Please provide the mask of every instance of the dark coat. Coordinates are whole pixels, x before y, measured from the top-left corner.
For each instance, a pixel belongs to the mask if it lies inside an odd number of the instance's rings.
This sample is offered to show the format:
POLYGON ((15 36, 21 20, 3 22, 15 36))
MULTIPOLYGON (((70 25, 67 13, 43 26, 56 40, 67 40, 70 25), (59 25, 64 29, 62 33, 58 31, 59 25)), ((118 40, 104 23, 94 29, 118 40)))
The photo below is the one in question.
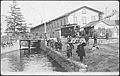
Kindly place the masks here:
POLYGON ((73 43, 68 44, 70 45, 71 49, 74 49, 74 47, 73 43))
POLYGON ((56 50, 57 48, 62 49, 62 43, 60 42, 55 42, 55 46, 56 50))
POLYGON ((85 41, 89 41, 89 35, 86 35, 85 37, 85 41))
POLYGON ((84 46, 86 46, 86 43, 81 43, 83 44, 79 44, 77 47, 77 51, 75 52, 79 55, 77 56, 85 56, 85 53, 84 46))
POLYGON ((109 34, 110 33, 106 33, 106 38, 108 41, 109 34))

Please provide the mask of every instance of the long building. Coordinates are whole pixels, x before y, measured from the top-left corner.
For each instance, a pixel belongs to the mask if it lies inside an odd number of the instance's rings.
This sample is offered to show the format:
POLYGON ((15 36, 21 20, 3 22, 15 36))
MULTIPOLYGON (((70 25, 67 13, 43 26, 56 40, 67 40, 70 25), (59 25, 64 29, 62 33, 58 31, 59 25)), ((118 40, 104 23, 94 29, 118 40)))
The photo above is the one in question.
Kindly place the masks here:
POLYGON ((31 28, 31 33, 38 35, 42 36, 40 37, 45 36, 42 34, 46 33, 47 38, 54 38, 58 37, 61 38, 61 27, 65 27, 67 24, 67 26, 72 25, 79 25, 79 27, 82 27, 93 21, 97 21, 102 19, 103 13, 103 12, 97 10, 86 6, 82 6, 84 7, 81 7, 72 11, 69 12, 57 18, 45 23, 39 25, 35 27, 31 28), (46 30, 45 28, 46 26, 46 30))

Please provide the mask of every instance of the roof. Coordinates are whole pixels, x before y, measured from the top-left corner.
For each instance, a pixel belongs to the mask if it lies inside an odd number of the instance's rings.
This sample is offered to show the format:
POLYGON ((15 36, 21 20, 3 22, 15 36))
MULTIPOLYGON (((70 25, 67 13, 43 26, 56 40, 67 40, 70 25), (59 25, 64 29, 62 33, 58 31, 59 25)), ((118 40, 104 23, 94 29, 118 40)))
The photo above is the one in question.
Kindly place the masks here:
POLYGON ((103 18, 105 19, 110 18, 116 16, 120 17, 119 16, 119 12, 115 10, 115 12, 113 12, 109 15, 103 18))
POLYGON ((90 22, 84 26, 80 28, 82 28, 91 27, 96 25, 96 24, 100 22, 99 20, 95 21, 90 22))
POLYGON ((43 23, 34 27, 30 28, 31 30, 35 28, 37 28, 45 24, 43 23))
POLYGON ((101 21, 97 20, 99 21, 94 21, 90 22, 84 26, 80 28, 82 28, 91 27, 96 25, 101 22, 102 22, 108 25, 109 26, 119 26, 119 20, 103 20, 101 21))
POLYGON ((111 26, 119 26, 119 20, 105 20, 101 21, 108 25, 111 26))
POLYGON ((86 8, 95 12, 100 14, 104 14, 104 13, 98 10, 85 6, 78 8, 65 14, 55 19, 51 20, 52 21, 56 20, 69 15, 77 11, 83 9, 81 8, 86 8))
MULTIPOLYGON (((52 20, 48 22, 45 23, 50 23, 51 22, 59 19, 69 15, 77 11, 83 9, 81 8, 86 8, 95 12, 99 13, 100 14, 104 14, 104 13, 98 10, 85 6, 78 8, 65 14, 59 17, 52 20)), ((44 24, 44 23, 41 24, 30 29, 36 28, 44 24)))

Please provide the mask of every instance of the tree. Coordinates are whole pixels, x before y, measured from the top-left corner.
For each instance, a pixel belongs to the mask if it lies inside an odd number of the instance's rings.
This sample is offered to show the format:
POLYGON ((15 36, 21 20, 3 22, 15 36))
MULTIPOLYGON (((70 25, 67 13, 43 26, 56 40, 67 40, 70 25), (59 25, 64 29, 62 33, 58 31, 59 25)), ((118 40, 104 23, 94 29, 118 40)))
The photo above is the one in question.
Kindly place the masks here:
POLYGON ((11 36, 19 35, 21 33, 25 33, 27 29, 27 26, 26 28, 24 21, 25 23, 24 18, 21 12, 20 7, 19 9, 15 1, 14 0, 12 5, 10 5, 10 10, 12 10, 8 13, 10 13, 10 16, 6 16, 6 20, 5 20, 7 24, 7 25, 6 33, 10 33, 13 35, 11 36))

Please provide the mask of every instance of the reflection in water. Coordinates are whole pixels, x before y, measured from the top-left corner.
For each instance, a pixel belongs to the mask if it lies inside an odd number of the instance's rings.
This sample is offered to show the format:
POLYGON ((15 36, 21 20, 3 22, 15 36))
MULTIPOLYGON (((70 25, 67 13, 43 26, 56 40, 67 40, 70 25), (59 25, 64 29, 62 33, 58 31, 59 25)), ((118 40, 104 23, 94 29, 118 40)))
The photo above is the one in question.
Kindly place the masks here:
POLYGON ((50 58, 48 58, 48 56, 44 54, 44 52, 40 50, 34 49, 30 50, 30 52, 31 53, 27 53, 29 52, 26 48, 26 50, 24 49, 23 51, 22 49, 20 53, 20 50, 16 51, 6 54, 3 56, 2 55, 1 62, 1 68, 2 72, 31 72, 29 71, 34 72, 55 72, 53 71, 60 72, 67 72, 62 67, 50 58))

